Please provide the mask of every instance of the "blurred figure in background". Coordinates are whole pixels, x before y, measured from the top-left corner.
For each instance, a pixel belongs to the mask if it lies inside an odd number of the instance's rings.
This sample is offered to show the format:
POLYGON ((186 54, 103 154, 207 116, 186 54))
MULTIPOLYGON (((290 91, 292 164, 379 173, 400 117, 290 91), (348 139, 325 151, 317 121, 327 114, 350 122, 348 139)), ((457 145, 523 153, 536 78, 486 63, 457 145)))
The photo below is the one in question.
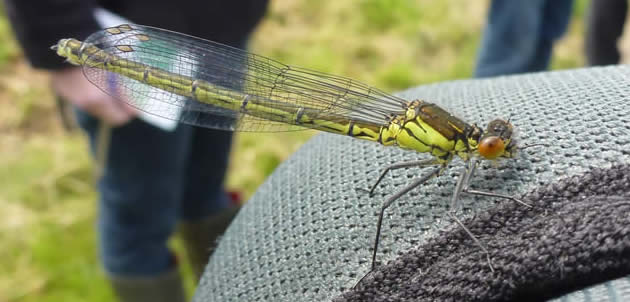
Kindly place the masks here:
POLYGON ((94 1, 72 0, 5 0, 5 7, 16 35, 32 67, 50 70, 53 90, 76 108, 77 122, 88 135, 92 151, 97 150, 101 125, 112 126, 106 161, 98 186, 100 195, 98 221, 100 255, 108 278, 121 301, 186 301, 176 259, 166 243, 179 223, 188 254, 198 278, 201 274, 215 240, 226 228, 238 210, 238 206, 231 205, 223 185, 233 133, 179 125, 172 131, 165 131, 137 119, 137 111, 125 104, 111 98, 85 79, 80 68, 67 64, 49 48, 61 38, 75 38, 81 40, 101 28, 95 17, 96 11, 102 8, 140 24, 160 27, 193 35, 241 48, 245 47, 248 37, 263 16, 267 5, 267 0, 207 1, 182 0, 178 1, 151 0, 106 0, 94 1))
POLYGON ((550 62, 554 42, 561 38, 567 29, 572 11, 573 0, 493 0, 490 7, 486 27, 484 32, 474 74, 475 78, 546 70, 550 62))
POLYGON ((592 66, 597 65, 607 65, 620 63, 621 57, 617 43, 622 34, 626 19, 628 8, 628 4, 627 0, 591 0, 587 20, 587 24, 585 46, 587 61, 588 65, 592 66))

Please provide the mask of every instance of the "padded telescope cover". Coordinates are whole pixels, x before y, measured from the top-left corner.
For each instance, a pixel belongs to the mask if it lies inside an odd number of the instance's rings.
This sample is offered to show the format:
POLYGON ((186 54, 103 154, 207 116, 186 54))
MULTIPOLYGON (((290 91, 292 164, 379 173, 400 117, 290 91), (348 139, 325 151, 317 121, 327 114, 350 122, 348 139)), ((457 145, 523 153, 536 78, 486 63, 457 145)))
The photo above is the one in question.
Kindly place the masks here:
POLYGON ((456 158, 445 173, 405 195, 386 211, 378 255, 379 267, 354 290, 350 288, 369 270, 377 217, 382 201, 429 169, 409 168, 390 172, 378 187, 374 198, 358 188, 370 188, 385 166, 393 163, 425 158, 429 155, 332 134, 317 135, 277 168, 240 212, 221 240, 209 261, 193 301, 475 301, 536 300, 565 297, 558 301, 630 301, 630 267, 630 67, 615 66, 539 73, 483 79, 462 80, 421 86, 397 94, 407 99, 419 98, 437 104, 463 119, 484 128, 486 123, 496 118, 509 118, 517 130, 519 145, 544 144, 521 150, 516 159, 482 163, 472 182, 472 188, 515 196, 531 204, 531 208, 508 200, 464 195, 458 215, 489 252, 494 271, 490 269, 484 252, 445 213, 464 162, 456 158))

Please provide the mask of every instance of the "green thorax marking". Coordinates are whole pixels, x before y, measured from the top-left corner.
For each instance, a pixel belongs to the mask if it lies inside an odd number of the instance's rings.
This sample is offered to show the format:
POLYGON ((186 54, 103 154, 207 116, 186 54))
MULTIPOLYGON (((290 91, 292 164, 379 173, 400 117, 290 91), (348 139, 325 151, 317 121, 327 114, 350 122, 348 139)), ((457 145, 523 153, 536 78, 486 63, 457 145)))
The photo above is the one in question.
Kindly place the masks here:
POLYGON ((380 142, 384 145, 396 145, 402 148, 430 153, 440 161, 445 162, 451 160, 454 154, 466 160, 472 151, 476 150, 481 135, 481 131, 478 127, 470 125, 434 104, 416 100, 408 103, 405 115, 393 117, 388 127, 382 129, 380 142))

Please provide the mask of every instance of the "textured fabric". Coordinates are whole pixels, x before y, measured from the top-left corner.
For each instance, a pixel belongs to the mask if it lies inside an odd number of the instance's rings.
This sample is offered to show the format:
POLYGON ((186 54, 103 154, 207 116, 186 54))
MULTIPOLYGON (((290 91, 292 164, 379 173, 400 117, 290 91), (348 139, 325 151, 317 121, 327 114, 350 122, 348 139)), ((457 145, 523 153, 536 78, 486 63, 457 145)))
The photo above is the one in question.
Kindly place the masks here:
MULTIPOLYGON (((569 255, 574 250, 592 250, 609 243, 600 239, 613 238, 625 249, 609 251, 607 255, 619 263, 624 261, 613 256, 627 251, 627 233, 617 233, 628 230, 627 203, 627 170, 610 170, 611 165, 630 164, 630 114, 628 95, 630 67, 617 66, 460 81, 421 86, 398 94, 408 99, 421 98, 439 104, 469 122, 481 124, 498 117, 509 118, 518 130, 520 145, 543 143, 547 145, 527 148, 516 159, 484 164, 471 183, 477 189, 518 196, 530 196, 529 203, 540 205, 532 209, 508 201, 464 195, 459 215, 491 252, 496 273, 489 271, 484 253, 445 215, 457 178, 464 164, 456 159, 446 173, 404 196, 386 211, 378 259, 381 264, 376 273, 366 278, 359 290, 379 289, 386 301, 400 300, 392 296, 430 279, 433 292, 454 292, 452 280, 477 284, 475 288, 463 288, 472 296, 457 300, 471 300, 482 295, 495 298, 500 293, 522 294, 530 286, 562 283, 563 277, 577 276, 573 270, 596 261, 588 257, 551 259, 551 255, 569 255), (591 232, 590 221, 609 225, 608 234, 601 238, 591 232), (478 280, 503 280, 502 276, 514 281, 501 284, 483 283, 478 280), (383 279, 391 274, 416 277, 409 280, 383 279), (439 267, 457 261, 470 265, 445 268, 439 267), (537 199, 545 189, 558 195, 537 199), (510 259, 530 259, 517 265, 511 266, 510 259), (579 183, 595 183, 594 187, 572 187, 579 183), (435 245, 448 238, 454 239, 447 245, 435 245), (548 283, 530 284, 547 276, 548 283), (442 251, 427 256, 423 251, 442 251), (587 201, 578 196, 589 193, 587 201), (438 278, 447 274, 456 279, 438 278), (600 173, 589 178, 585 173, 600 173), (411 256, 415 262, 405 262, 411 256)), ((227 231, 209 262, 193 301, 325 301, 355 297, 349 290, 369 269, 377 215, 383 200, 423 173, 419 168, 402 169, 388 174, 372 199, 358 188, 368 188, 387 164, 423 158, 427 155, 340 136, 322 134, 309 141, 273 173, 241 211, 227 231)), ((564 301, 620 301, 630 298, 628 277, 571 294, 564 301)), ((568 279, 576 288, 595 280, 568 279)), ((601 271, 593 270, 593 275, 603 275, 601 271)), ((611 261, 601 267, 611 268, 611 261)))
POLYGON ((420 248, 412 250, 399 257, 393 262, 381 267, 355 291, 346 294, 334 301, 412 301, 416 299, 427 301, 538 301, 559 295, 584 286, 620 277, 630 273, 630 164, 607 169, 596 169, 583 176, 576 176, 547 186, 525 196, 523 200, 534 207, 528 208, 516 203, 507 203, 490 209, 466 224, 489 251, 494 272, 490 270, 485 254, 479 252, 470 236, 457 229, 440 233, 420 248))

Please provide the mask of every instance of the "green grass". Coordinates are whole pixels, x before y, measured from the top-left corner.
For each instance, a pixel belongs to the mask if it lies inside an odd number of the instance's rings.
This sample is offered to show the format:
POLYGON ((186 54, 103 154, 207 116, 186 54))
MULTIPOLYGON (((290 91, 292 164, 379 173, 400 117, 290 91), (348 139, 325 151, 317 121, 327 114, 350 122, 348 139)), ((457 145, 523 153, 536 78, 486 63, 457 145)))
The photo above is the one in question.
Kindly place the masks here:
POLYGON ((0 41, 2 41, 2 45, 0 45, 0 70, 4 70, 8 64, 12 63, 18 58, 19 54, 19 50, 17 44, 11 37, 12 34, 8 20, 5 18, 0 18, 0 41))
MULTIPOLYGON (((113 297, 98 262, 94 229, 96 205, 92 176, 92 166, 82 134, 78 132, 67 134, 61 129, 45 74, 28 69, 13 38, 6 18, 0 17, 0 134, 0 240, 3 244, 0 255, 0 301, 111 301, 113 297)), ((391 92, 425 83, 470 77, 485 16, 485 2, 461 0, 429 1, 399 0, 311 1, 274 0, 268 15, 252 39, 252 51, 292 64, 350 77, 391 92)), ((274 169, 312 135, 313 131, 285 133, 238 133, 227 185, 250 196, 274 169)), ((585 14, 587 0, 579 0, 575 6, 576 16, 569 33, 555 50, 552 68, 569 68, 581 66, 584 61, 581 50, 583 26, 581 20, 585 14)), ((176 250, 182 252, 181 242, 176 239, 172 242, 176 250)), ((192 292, 194 284, 188 276, 185 283, 192 292)))

